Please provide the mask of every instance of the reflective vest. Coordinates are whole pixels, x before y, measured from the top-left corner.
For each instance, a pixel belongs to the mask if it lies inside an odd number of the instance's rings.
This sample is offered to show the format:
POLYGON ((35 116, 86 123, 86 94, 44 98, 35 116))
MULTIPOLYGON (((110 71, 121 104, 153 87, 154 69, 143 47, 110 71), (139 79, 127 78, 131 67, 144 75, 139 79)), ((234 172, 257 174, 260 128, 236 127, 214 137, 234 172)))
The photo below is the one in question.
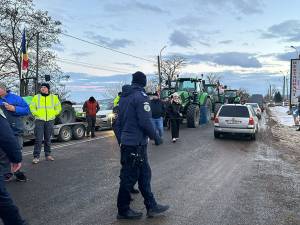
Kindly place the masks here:
POLYGON ((49 121, 54 120, 56 116, 60 114, 61 110, 61 104, 57 96, 57 95, 50 94, 47 96, 43 96, 40 94, 38 94, 34 96, 30 105, 30 110, 32 114, 36 119, 45 121, 49 121))
POLYGON ((114 102, 112 103, 114 103, 114 107, 118 106, 119 104, 120 98, 119 94, 116 98, 115 96, 114 102))

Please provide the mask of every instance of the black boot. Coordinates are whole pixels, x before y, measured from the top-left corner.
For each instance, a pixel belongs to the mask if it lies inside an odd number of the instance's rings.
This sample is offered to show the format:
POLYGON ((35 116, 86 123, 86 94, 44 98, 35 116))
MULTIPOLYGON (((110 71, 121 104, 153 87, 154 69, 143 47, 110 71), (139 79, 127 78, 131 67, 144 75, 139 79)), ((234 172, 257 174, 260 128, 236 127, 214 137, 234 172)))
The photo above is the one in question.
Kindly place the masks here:
POLYGON ((163 205, 157 204, 157 205, 153 207, 148 209, 147 212, 147 216, 150 217, 154 217, 161 214, 162 213, 168 210, 169 209, 169 205, 163 205))
POLYGON ((143 215, 143 213, 142 212, 138 212, 131 209, 128 209, 127 212, 123 213, 119 213, 118 212, 117 219, 141 219, 143 215))
POLYGON ((26 182, 27 181, 27 177, 25 175, 23 171, 22 173, 19 169, 19 171, 16 171, 14 174, 16 178, 16 181, 22 182, 26 182))

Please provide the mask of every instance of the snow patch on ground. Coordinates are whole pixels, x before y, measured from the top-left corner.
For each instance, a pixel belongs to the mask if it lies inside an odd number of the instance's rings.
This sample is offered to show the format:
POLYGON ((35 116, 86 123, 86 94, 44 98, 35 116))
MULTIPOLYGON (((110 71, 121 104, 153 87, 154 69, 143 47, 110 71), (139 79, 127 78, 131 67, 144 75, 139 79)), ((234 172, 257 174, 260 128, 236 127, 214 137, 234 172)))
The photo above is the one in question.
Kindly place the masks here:
POLYGON ((274 106, 276 107, 271 107, 269 108, 271 112, 271 118, 273 119, 280 124, 286 126, 292 127, 296 124, 294 124, 294 120, 292 115, 288 115, 289 108, 288 107, 278 106, 274 106))

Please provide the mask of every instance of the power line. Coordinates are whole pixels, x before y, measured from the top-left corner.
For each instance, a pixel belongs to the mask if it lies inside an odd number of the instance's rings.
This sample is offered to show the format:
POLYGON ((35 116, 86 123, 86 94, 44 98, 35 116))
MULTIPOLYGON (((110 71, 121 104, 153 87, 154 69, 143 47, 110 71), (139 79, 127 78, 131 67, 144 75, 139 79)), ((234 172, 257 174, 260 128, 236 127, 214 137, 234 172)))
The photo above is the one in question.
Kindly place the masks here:
POLYGON ((78 62, 70 60, 62 59, 57 58, 57 61, 78 66, 80 66, 88 68, 96 69, 104 71, 114 72, 123 73, 129 73, 127 72, 118 70, 103 68, 105 67, 101 67, 94 65, 78 62))
POLYGON ((109 50, 117 53, 132 57, 138 59, 146 61, 153 63, 156 63, 152 60, 150 60, 142 57, 136 56, 135 55, 124 52, 111 48, 107 47, 103 45, 98 44, 93 42, 82 39, 83 38, 75 37, 75 36, 64 33, 60 33, 63 35, 80 41, 93 45, 109 50))
POLYGON ((96 67, 102 68, 105 69, 109 69, 118 71, 127 73, 131 73, 132 71, 127 70, 123 68, 114 67, 106 66, 92 64, 84 62, 82 62, 75 60, 63 58, 58 57, 56 58, 61 60, 68 61, 69 61, 73 63, 79 64, 83 64, 87 66, 96 67))

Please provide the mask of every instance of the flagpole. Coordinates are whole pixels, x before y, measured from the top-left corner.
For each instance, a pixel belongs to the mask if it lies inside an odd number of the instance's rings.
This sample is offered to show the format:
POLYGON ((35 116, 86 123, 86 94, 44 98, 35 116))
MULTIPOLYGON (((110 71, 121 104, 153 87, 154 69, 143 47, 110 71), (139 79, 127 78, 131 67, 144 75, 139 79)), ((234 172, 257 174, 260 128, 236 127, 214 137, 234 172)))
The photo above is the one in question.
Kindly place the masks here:
POLYGON ((37 42, 36 57, 36 70, 35 85, 35 94, 39 93, 38 92, 38 83, 39 67, 39 32, 37 32, 37 42))

